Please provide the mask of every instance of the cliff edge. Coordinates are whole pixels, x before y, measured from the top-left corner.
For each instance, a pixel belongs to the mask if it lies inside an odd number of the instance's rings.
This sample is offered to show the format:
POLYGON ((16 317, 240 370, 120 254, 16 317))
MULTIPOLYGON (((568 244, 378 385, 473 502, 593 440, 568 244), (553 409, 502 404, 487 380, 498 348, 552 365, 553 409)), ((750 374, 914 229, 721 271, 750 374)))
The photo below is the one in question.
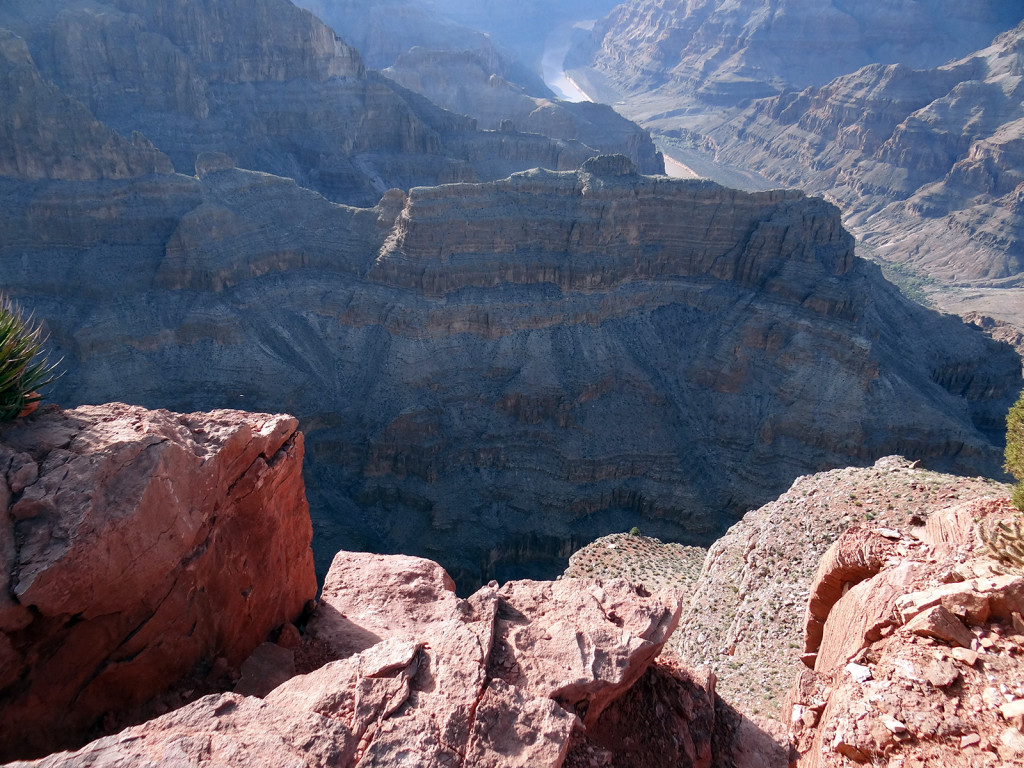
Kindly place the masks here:
POLYGON ((52 406, 0 429, 0 719, 0 758, 36 755, 81 739, 104 719, 135 708, 198 667, 210 668, 219 657, 236 667, 276 628, 297 618, 317 591, 310 546, 312 532, 301 474, 303 439, 294 417, 226 411, 185 415, 115 404, 62 411, 52 406))

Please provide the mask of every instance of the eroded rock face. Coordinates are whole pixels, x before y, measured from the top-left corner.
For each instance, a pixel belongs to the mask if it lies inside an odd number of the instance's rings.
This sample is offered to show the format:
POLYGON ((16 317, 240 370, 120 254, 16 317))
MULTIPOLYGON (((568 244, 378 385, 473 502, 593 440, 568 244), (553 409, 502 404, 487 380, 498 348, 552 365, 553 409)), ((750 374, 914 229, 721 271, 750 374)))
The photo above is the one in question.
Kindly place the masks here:
MULTIPOLYGON (((510 173, 538 166, 561 170, 576 168, 598 150, 579 141, 524 133, 479 130, 474 120, 442 109, 364 67, 358 53, 313 15, 283 0, 205 3, 122 2, 100 5, 82 0, 13 0, 0 8, 0 25, 23 37, 42 75, 56 87, 58 97, 82 102, 71 111, 72 123, 97 121, 124 136, 143 133, 179 173, 191 175, 199 153, 224 152, 241 167, 287 176, 333 200, 371 206, 390 188, 503 178, 510 173)), ((77 131, 65 129, 68 148, 89 131, 78 125, 77 131)), ((20 101, 11 99, 18 110, 10 116, 13 123, 24 122, 20 101)), ((50 164, 61 168, 62 156, 51 156, 50 164)), ((16 86, 27 76, 17 71, 16 86)))
MULTIPOLYGON (((462 753, 515 751, 499 744, 507 739, 524 744, 533 740, 528 723, 535 720, 545 764, 558 765, 565 755, 576 714, 590 727, 607 707, 637 681, 656 656, 678 622, 680 602, 666 593, 641 594, 622 579, 604 583, 567 580, 552 582, 520 581, 485 587, 465 601, 455 597, 453 582, 437 564, 417 558, 340 552, 326 579, 318 609, 309 626, 309 633, 346 657, 354 651, 377 654, 384 643, 414 643, 420 650, 410 672, 409 707, 385 725, 386 740, 410 740, 428 724, 435 734, 422 743, 421 764, 441 760, 444 749, 462 753), (478 705, 494 713, 494 724, 504 735, 480 724, 478 705)), ((300 686, 319 686, 315 673, 302 681, 294 680, 270 696, 270 701, 300 686)))
POLYGON ((898 453, 971 474, 999 472, 1005 413, 1020 389, 1020 358, 954 319, 923 311, 900 296, 873 266, 855 258, 834 206, 795 192, 741 193, 712 184, 642 176, 624 156, 594 159, 578 172, 528 172, 494 183, 392 191, 371 209, 337 205, 287 179, 231 168, 227 159, 204 157, 199 178, 174 175, 95 184, 37 183, 31 200, 19 200, 16 182, 0 180, 10 202, 0 210, 0 226, 20 235, 0 245, 0 277, 10 293, 47 321, 69 371, 56 395, 65 402, 123 400, 187 410, 232 406, 295 412, 307 423, 309 485, 323 573, 339 548, 402 551, 440 560, 466 593, 491 578, 554 575, 577 543, 634 526, 661 538, 707 545, 745 509, 775 496, 798 474, 898 453), (915 328, 912 342, 898 329, 915 328))
POLYGON ((131 709, 175 682, 196 666, 223 657, 236 668, 273 629, 297 618, 317 590, 310 546, 312 533, 301 474, 303 443, 295 418, 229 411, 184 415, 116 404, 63 411, 51 407, 4 427, 0 436, 0 580, 0 722, 0 756, 11 757, 44 753, 82 737, 101 717, 131 709))
POLYGON ((577 58, 589 90, 610 101, 624 99, 623 113, 663 138, 670 153, 702 175, 734 185, 786 184, 829 197, 843 208, 846 225, 883 259, 905 265, 916 274, 940 281, 928 289, 942 309, 960 314, 976 310, 1024 328, 1024 293, 1020 289, 1022 224, 1021 211, 1021 8, 1012 4, 986 2, 967 8, 945 0, 879 4, 749 0, 726 4, 706 2, 665 3, 652 0, 626 2, 596 26, 594 47, 577 58))
POLYGON ((1018 202, 1024 182, 1024 113, 1022 107, 1021 63, 1024 46, 1023 24, 966 58, 932 69, 916 70, 903 64, 869 66, 821 87, 785 94, 757 104, 719 130, 712 131, 722 159, 754 169, 775 180, 831 195, 847 211, 847 223, 885 258, 905 262, 917 270, 950 283, 1005 280, 1024 273, 1020 247, 1024 224, 1018 202))
POLYGON ((665 172, 664 163, 648 133, 606 105, 588 102, 572 103, 533 95, 521 86, 510 82, 495 71, 495 63, 486 51, 441 51, 416 48, 400 56, 383 73, 402 85, 426 96, 446 109, 473 117, 482 128, 506 132, 515 131, 540 134, 554 138, 579 142, 593 149, 594 155, 619 154, 629 157, 643 174, 661 174, 665 172))
POLYGON ((854 762, 893 766, 912 760, 958 767, 1018 764, 1023 758, 1020 714, 1024 713, 1024 666, 1020 662, 1024 641, 1024 576, 998 565, 984 550, 977 527, 989 530, 998 522, 1018 515, 1007 499, 992 498, 959 504, 932 514, 925 525, 906 531, 884 529, 889 548, 883 553, 864 529, 853 529, 838 539, 824 560, 813 588, 808 618, 823 613, 813 602, 826 584, 843 580, 842 594, 826 612, 822 633, 809 633, 807 643, 818 654, 807 662, 814 668, 802 671, 789 695, 788 715, 801 766, 841 766, 854 762), (849 562, 875 564, 855 573, 849 562))
POLYGON ((0 29, 0 99, 5 105, 6 118, 0 123, 0 175, 27 181, 42 179, 83 180, 122 179, 172 171, 170 160, 138 133, 129 141, 100 123, 80 104, 46 81, 38 69, 24 40, 4 29, 0 29))
POLYGON ((327 578, 323 597, 308 626, 307 641, 331 648, 337 658, 311 673, 291 678, 260 699, 232 694, 210 695, 170 714, 70 752, 17 766, 127 764, 174 759, 189 762, 222 761, 233 765, 356 766, 412 766, 570 768, 599 764, 652 768, 665 758, 681 768, 708 768, 716 751, 724 753, 738 745, 729 716, 719 725, 713 676, 651 663, 678 622, 680 602, 667 593, 649 594, 622 581, 510 582, 500 589, 491 584, 464 601, 454 595, 451 578, 435 563, 412 557, 340 552, 327 578))
POLYGON ((987 43, 994 35, 1020 20, 1018 10, 997 2, 983 2, 969 9, 950 0, 927 0, 918 3, 858 4, 835 0, 827 2, 745 0, 727 4, 699 0, 673 4, 659 0, 633 0, 618 7, 595 27, 592 64, 630 92, 658 88, 717 106, 734 105, 743 100, 773 95, 786 86, 799 89, 820 84, 871 63, 903 62, 912 67, 935 66, 987 43))

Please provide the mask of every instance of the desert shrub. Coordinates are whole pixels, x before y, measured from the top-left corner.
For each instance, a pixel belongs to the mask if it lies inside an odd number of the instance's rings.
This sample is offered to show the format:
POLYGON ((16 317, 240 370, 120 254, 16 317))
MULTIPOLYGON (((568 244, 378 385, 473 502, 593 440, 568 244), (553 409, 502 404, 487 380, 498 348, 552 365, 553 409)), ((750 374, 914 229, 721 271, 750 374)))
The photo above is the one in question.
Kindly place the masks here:
POLYGON ((17 418, 25 409, 42 400, 41 390, 53 382, 58 376, 56 369, 59 362, 51 364, 43 351, 45 337, 40 327, 22 312, 8 297, 0 296, 0 422, 17 418))
POLYGON ((1007 429, 1005 455, 1005 469, 1016 478, 1017 482, 1013 491, 1013 503, 1019 510, 1024 511, 1024 390, 1008 413, 1006 421, 1007 429))
POLYGON ((640 536, 641 534, 639 527, 635 526, 634 526, 629 530, 629 535, 636 536, 640 536))

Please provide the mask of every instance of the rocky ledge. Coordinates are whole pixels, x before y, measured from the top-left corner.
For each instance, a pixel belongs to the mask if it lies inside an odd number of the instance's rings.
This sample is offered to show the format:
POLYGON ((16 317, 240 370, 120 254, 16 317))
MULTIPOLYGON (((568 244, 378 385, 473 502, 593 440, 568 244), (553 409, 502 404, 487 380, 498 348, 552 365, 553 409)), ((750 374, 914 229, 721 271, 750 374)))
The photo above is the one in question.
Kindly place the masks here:
POLYGON ((293 417, 225 411, 186 415, 115 404, 62 411, 51 406, 0 431, 0 758, 37 755, 77 741, 107 720, 138 706, 195 669, 239 664, 277 627, 297 619, 317 591, 310 546, 312 533, 301 473, 304 440, 293 417))
POLYGON ((1024 577, 1018 567, 1002 565, 983 544, 982 530, 989 538, 998 523, 1020 518, 1007 499, 991 498, 951 506, 901 529, 860 526, 847 531, 827 552, 812 583, 805 623, 805 669, 799 674, 786 706, 802 768, 868 763, 879 766, 944 765, 950 768, 1024 764, 1024 577))
POLYGON ((0 491, 6 511, 0 531, 0 552, 5 557, 0 603, 0 756, 30 758, 142 719, 176 697, 181 708, 69 751, 9 765, 68 766, 141 764, 343 766, 645 767, 665 764, 706 767, 741 753, 777 766, 779 747, 716 697, 714 674, 658 664, 655 659, 680 620, 681 602, 672 592, 647 590, 621 579, 493 582, 466 599, 456 597, 453 581, 438 564, 420 558, 341 552, 336 555, 315 608, 309 520, 301 474, 302 436, 293 417, 225 411, 181 415, 112 403, 64 411, 52 406, 0 430, 0 491), (207 684, 191 685, 203 673, 207 684))

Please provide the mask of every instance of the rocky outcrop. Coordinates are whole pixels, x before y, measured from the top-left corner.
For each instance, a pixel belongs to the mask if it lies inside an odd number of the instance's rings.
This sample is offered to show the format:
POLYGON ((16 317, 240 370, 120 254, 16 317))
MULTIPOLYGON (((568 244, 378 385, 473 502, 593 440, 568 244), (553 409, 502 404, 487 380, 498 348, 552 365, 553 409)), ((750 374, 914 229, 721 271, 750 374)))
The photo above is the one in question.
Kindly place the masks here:
POLYGON ((12 201, 0 210, 4 231, 19 234, 3 243, 0 276, 10 292, 47 321, 69 371, 55 394, 66 404, 120 399, 187 410, 234 406, 297 413, 307 434, 308 477, 321 573, 339 548, 408 552, 437 559, 466 592, 491 578, 556 575, 573 549, 599 535, 639 527, 648 535, 707 546, 745 510, 777 495, 797 474, 898 452, 973 474, 999 472, 1005 413, 1020 389, 1020 359, 973 328, 914 306, 882 280, 877 268, 855 258, 834 206, 793 192, 741 193, 710 184, 641 176, 624 157, 595 160, 580 172, 529 172, 500 182, 391 192, 369 210, 337 205, 287 179, 230 168, 228 161, 205 158, 199 176, 104 182, 96 187, 51 182, 35 186, 31 202, 20 202, 14 181, 0 181, 12 201), (911 345, 898 329, 917 329, 911 345))
POLYGON ((651 665, 679 618, 679 600, 635 589, 624 581, 511 582, 500 589, 488 585, 465 601, 454 596, 452 581, 438 565, 418 558, 340 552, 327 576, 322 599, 309 625, 307 640, 329 647, 337 659, 277 686, 261 699, 233 694, 211 695, 166 716, 95 742, 74 753, 57 754, 30 765, 46 766, 157 761, 170 755, 189 761, 226 760, 233 765, 370 766, 431 765, 554 768, 592 764, 653 765, 651 759, 674 753, 680 766, 710 766, 716 713, 713 678, 651 665), (640 751, 622 730, 625 713, 647 713, 651 728, 640 751))
MULTIPOLYGON (((965 529, 974 542, 969 522, 979 500, 1008 495, 1011 487, 979 477, 971 478, 935 473, 896 456, 879 459, 872 467, 839 469, 799 478, 779 499, 748 513, 707 550, 697 564, 695 551, 651 541, 647 536, 625 535, 604 538, 573 554, 566 576, 607 579, 624 576, 651 589, 662 583, 684 599, 683 617, 662 656, 712 670, 717 679, 716 689, 722 699, 766 731, 785 741, 789 726, 782 704, 795 676, 818 650, 828 612, 850 587, 901 560, 908 544, 897 532, 911 530, 933 542, 933 546, 962 547, 965 529), (847 545, 829 548, 841 536, 847 545)), ((848 617, 850 628, 859 623, 848 617)))
POLYGON ((842 594, 830 605, 808 610, 808 621, 817 624, 824 615, 823 635, 817 630, 806 639, 816 654, 807 659, 811 667, 799 673, 787 707, 801 766, 849 765, 849 761, 895 766, 910 760, 954 766, 1017 765, 1024 757, 1024 737, 1020 729, 1024 703, 1024 666, 1019 662, 1024 641, 1024 576, 1002 567, 984 551, 977 531, 1018 515, 1007 499, 988 499, 956 506, 934 513, 924 525, 905 531, 888 529, 881 533, 891 542, 884 562, 877 561, 875 548, 863 530, 850 530, 833 545, 812 586, 812 594, 833 591, 825 583, 843 581, 842 594), (880 562, 876 574, 850 572, 844 562, 880 562))
POLYGON ((339 686, 326 682, 377 677, 369 660, 389 649, 389 681, 374 685, 391 687, 392 692, 374 697, 388 708, 353 724, 352 744, 366 743, 363 760, 381 759, 400 742, 423 764, 467 761, 472 765, 498 764, 494 753, 516 756, 516 765, 560 765, 565 756, 577 714, 588 727, 643 674, 677 624, 680 603, 662 595, 641 596, 624 581, 589 584, 580 581, 550 582, 510 582, 503 587, 487 586, 465 601, 456 598, 451 580, 438 565, 425 560, 341 552, 334 561, 308 632, 347 659, 356 650, 363 654, 292 681, 268 696, 269 703, 307 699, 316 690, 328 695, 315 708, 323 714, 347 708, 330 692, 339 686))
POLYGON ((0 430, 0 657, 0 755, 6 758, 38 755, 80 740, 103 720, 133 709, 198 667, 210 667, 219 657, 236 668, 273 629, 297 618, 317 591, 310 544, 312 534, 301 474, 303 443, 295 418, 229 411, 184 415, 116 404, 63 411, 50 407, 0 430))

